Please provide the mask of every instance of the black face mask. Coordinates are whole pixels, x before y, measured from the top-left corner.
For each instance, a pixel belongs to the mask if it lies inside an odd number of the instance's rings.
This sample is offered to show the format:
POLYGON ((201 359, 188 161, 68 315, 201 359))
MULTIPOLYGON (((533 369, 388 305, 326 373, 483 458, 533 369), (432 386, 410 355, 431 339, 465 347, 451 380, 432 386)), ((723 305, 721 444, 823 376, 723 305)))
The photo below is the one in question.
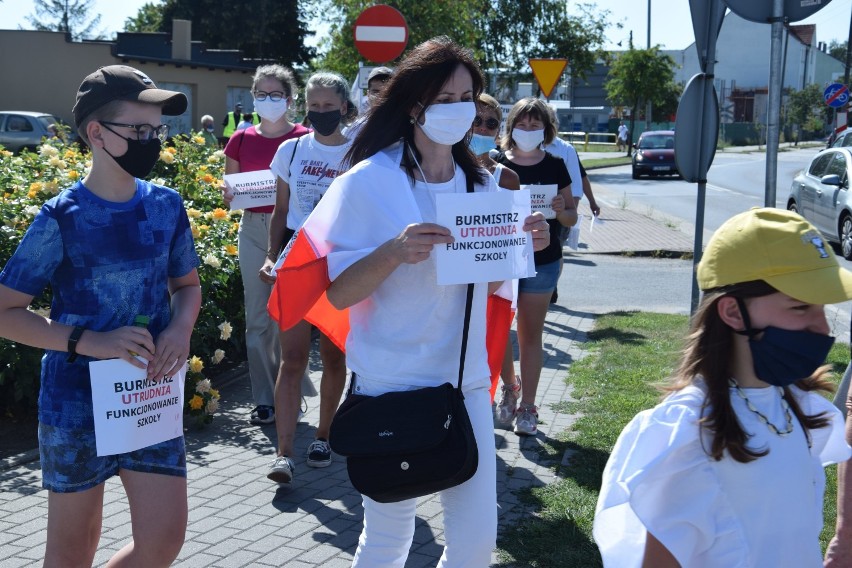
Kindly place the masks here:
POLYGON ((121 156, 117 157, 113 155, 104 147, 104 151, 127 173, 136 178, 144 178, 148 176, 159 158, 161 147, 161 143, 159 139, 155 138, 143 144, 137 140, 129 139, 125 138, 128 146, 126 152, 121 156))
POLYGON ((324 136, 328 136, 336 131, 341 121, 342 116, 339 110, 326 111, 328 112, 309 111, 307 115, 315 131, 324 136))
POLYGON ((736 332, 749 337, 749 344, 756 376, 761 380, 774 386, 785 387, 797 381, 811 376, 825 361, 834 342, 834 337, 804 330, 786 330, 770 326, 760 330, 753 329, 744 302, 736 298, 747 329, 736 332), (762 332, 760 340, 754 337, 762 332))

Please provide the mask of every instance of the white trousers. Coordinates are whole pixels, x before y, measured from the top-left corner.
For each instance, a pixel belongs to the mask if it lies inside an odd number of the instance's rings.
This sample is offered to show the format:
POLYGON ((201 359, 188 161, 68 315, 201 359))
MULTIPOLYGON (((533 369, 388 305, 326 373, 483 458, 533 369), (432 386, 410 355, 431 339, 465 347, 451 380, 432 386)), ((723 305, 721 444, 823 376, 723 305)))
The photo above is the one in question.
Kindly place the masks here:
MULTIPOLYGON (((478 470, 471 479, 461 485, 442 491, 440 497, 443 510, 445 547, 437 567, 442 568, 484 568, 490 565, 491 554, 496 545, 497 523, 496 474, 496 456, 490 396, 487 385, 464 391, 465 403, 473 428, 479 452, 478 470)), ((412 499, 394 503, 379 503, 363 495, 364 525, 353 561, 352 568, 402 568, 405 564, 414 536, 417 499, 412 499)), ((360 376, 355 382, 360 394, 376 395, 387 391, 371 392, 372 381, 361 382, 360 376)))
POLYGON ((269 225, 271 213, 257 213, 245 211, 241 220, 238 237, 239 262, 244 290, 246 325, 246 350, 254 405, 274 406, 274 388, 281 357, 278 325, 268 315, 267 304, 273 286, 260 280, 258 273, 264 262, 268 245, 269 225))

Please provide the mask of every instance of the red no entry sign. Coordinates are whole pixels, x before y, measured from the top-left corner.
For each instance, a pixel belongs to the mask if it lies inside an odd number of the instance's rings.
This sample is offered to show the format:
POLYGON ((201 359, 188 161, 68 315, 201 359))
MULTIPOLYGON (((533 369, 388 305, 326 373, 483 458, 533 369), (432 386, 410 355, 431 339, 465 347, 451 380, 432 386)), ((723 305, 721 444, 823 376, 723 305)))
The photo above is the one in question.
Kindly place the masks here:
POLYGON ((356 48, 365 59, 377 63, 385 63, 397 58, 404 50, 408 41, 408 30, 405 19, 399 11, 387 5, 376 5, 364 10, 355 21, 354 30, 354 39, 356 48))

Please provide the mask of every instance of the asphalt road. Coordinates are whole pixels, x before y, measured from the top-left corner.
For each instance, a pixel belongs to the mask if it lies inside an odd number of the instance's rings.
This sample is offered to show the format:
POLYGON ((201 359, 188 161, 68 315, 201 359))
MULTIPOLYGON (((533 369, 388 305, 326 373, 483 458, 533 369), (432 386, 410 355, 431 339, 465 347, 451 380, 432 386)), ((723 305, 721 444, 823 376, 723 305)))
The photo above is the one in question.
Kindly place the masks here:
MULTIPOLYGON (((689 313, 691 291, 692 261, 588 254, 566 255, 566 265, 559 286, 559 303, 570 309, 574 303, 586 310, 601 313, 622 309, 638 309, 670 313, 689 313)), ((603 207, 629 208, 694 237, 696 213, 696 185, 672 178, 631 180, 630 165, 588 171, 596 198, 603 207)), ((708 175, 703 241, 704 245, 717 227, 733 215, 754 206, 764 206, 765 156, 761 153, 742 154, 718 152, 708 175)), ((793 176, 806 165, 818 149, 781 151, 778 155, 777 206, 784 208, 793 176)), ((852 314, 852 301, 827 307, 827 316, 837 340, 849 343, 852 314)), ((838 255, 841 264, 852 271, 852 264, 838 255)))

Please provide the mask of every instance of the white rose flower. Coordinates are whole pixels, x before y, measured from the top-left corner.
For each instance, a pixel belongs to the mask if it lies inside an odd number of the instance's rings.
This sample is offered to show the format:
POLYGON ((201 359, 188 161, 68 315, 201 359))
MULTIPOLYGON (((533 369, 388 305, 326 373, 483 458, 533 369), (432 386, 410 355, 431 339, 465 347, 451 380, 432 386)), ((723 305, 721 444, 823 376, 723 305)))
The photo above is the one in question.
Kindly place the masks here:
POLYGON ((232 331, 232 327, 230 323, 226 321, 219 325, 218 327, 221 333, 220 335, 220 339, 226 341, 230 338, 232 331))
POLYGON ((195 391, 200 394, 203 394, 210 391, 211 387, 211 383, 209 379, 203 379, 196 384, 195 391))
POLYGON ((219 403, 217 399, 212 399, 207 403, 206 408, 206 413, 209 414, 213 414, 217 411, 219 407, 219 403))
POLYGON ((220 268, 221 264, 220 260, 212 253, 208 253, 203 259, 204 263, 211 266, 215 268, 220 268))
POLYGON ((225 353, 222 349, 217 349, 211 358, 211 362, 214 364, 218 364, 219 363, 224 359, 225 353))

